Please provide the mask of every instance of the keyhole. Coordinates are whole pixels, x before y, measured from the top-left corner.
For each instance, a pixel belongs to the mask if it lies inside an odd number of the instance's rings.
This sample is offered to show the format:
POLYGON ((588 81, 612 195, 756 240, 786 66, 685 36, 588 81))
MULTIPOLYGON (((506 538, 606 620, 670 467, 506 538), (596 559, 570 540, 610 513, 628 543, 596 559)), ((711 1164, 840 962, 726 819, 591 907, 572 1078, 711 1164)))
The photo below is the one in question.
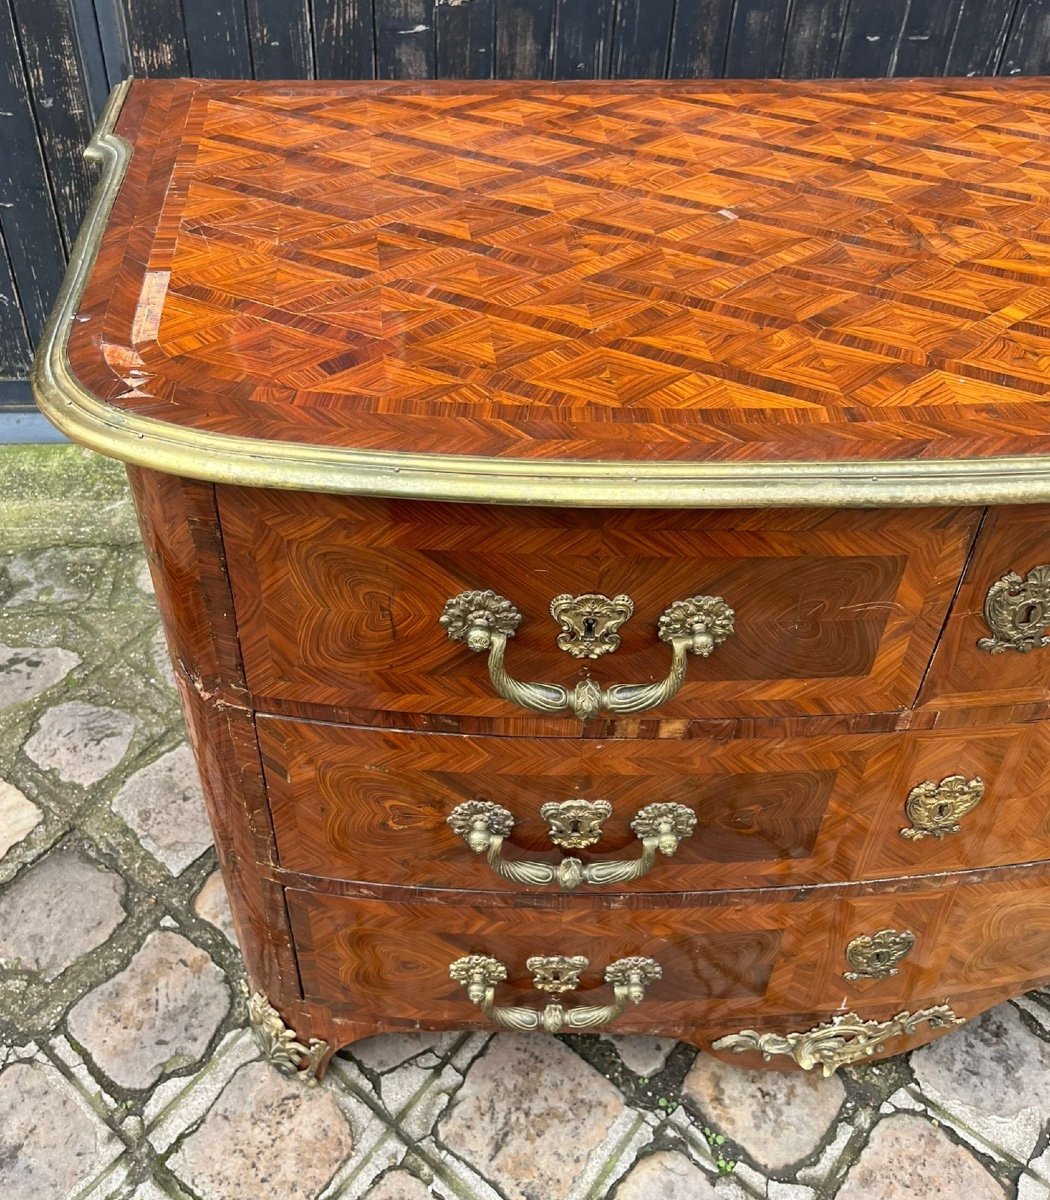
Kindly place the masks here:
POLYGON ((581 819, 572 820, 570 832, 573 836, 580 834, 582 830, 582 823, 581 819))
POLYGON ((596 617, 585 617, 583 620, 583 636, 584 640, 590 640, 595 636, 595 632, 597 621, 596 617))
POLYGON ((1042 605, 1034 601, 1027 603, 1022 611, 1020 619, 1020 623, 1025 626, 1032 625, 1038 623, 1042 624, 1042 605))
POLYGON ((951 818, 954 814, 954 805, 948 802, 941 802, 936 807, 935 813, 939 818, 944 819, 951 818))

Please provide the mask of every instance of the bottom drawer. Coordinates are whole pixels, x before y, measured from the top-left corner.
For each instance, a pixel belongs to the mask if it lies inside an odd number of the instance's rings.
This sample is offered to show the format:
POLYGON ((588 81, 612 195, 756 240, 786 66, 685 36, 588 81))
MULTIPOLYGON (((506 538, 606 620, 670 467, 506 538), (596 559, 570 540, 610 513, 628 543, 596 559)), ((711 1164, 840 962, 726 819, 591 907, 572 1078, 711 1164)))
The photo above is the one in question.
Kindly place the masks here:
POLYGON ((452 963, 473 955, 498 960, 507 971, 494 990, 496 1005, 541 1010, 548 999, 535 989, 526 961, 533 956, 583 956, 589 961, 563 1004, 607 1005, 612 997, 603 972, 613 961, 644 956, 659 964, 660 978, 648 982, 642 1002, 629 1006, 614 1024, 620 1030, 663 1034, 693 1040, 696 1030, 722 1024, 727 1032, 783 1015, 859 1010, 898 1013, 922 996, 950 1004, 973 993, 1008 996, 1050 979, 1050 871, 1044 866, 987 872, 982 882, 913 881, 914 891, 876 893, 856 886, 828 889, 752 893, 746 900, 726 902, 709 893, 676 896, 655 904, 652 896, 603 901, 596 897, 517 899, 492 893, 435 900, 381 898, 384 889, 369 889, 368 895, 286 890, 305 999, 326 1007, 346 1020, 436 1028, 488 1026, 492 1023, 450 973, 452 963))

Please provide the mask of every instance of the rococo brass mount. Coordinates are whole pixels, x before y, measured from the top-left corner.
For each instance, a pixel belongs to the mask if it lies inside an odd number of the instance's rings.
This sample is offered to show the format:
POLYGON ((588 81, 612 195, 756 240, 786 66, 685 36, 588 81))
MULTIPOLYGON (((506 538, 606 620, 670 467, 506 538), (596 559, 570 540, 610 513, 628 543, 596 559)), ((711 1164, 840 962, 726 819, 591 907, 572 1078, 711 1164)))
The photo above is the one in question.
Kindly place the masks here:
POLYGON ((614 1001, 611 1005, 565 1008, 558 997, 579 987, 579 977, 590 964, 584 956, 534 956, 526 959, 526 967, 533 976, 533 986, 551 996, 543 1010, 494 1005, 495 986, 507 979, 507 967, 497 959, 480 955, 471 955, 456 960, 449 967, 450 977, 465 987, 472 1002, 479 1006, 489 1020, 505 1028, 523 1031, 542 1029, 552 1034, 564 1029, 590 1029, 605 1026, 623 1014, 628 1002, 639 1003, 643 998, 648 984, 658 981, 662 974, 659 964, 647 957, 630 957, 616 960, 605 969, 604 980, 614 988, 614 1001))
POLYGON ((672 647, 672 662, 667 676, 658 683, 601 685, 589 677, 578 682, 572 690, 557 684, 523 682, 510 677, 504 666, 506 644, 521 624, 522 616, 512 602, 491 590, 462 592, 446 601, 440 621, 450 639, 464 642, 472 652, 488 652, 488 673, 499 696, 529 710, 554 713, 571 709, 580 720, 591 720, 604 711, 614 714, 645 712, 673 697, 684 683, 688 653, 707 657, 734 632, 734 611, 719 597, 700 595, 671 603, 658 620, 657 637, 672 647))
POLYGON ((612 805, 606 800, 588 801, 580 797, 561 802, 548 802, 540 807, 540 817, 548 823, 550 839, 561 848, 584 848, 597 842, 602 836, 602 823, 612 815, 612 805))
POLYGON ((913 1013, 902 1012, 886 1022, 866 1021, 852 1011, 808 1031, 783 1034, 747 1030, 721 1038, 713 1043, 713 1049, 729 1050, 737 1053, 756 1050, 768 1061, 773 1055, 788 1055, 805 1071, 820 1065, 824 1076, 829 1076, 841 1067, 866 1059, 881 1049, 886 1042, 896 1037, 913 1033, 919 1023, 926 1022, 935 1030, 963 1023, 945 1003, 913 1013))
POLYGON ((952 775, 937 782, 926 780, 911 789, 905 803, 905 813, 911 825, 900 830, 900 835, 912 841, 932 836, 939 839, 960 831, 960 821, 980 803, 985 793, 985 784, 978 776, 968 781, 962 775, 952 775))
POLYGON ((317 1085, 319 1067, 331 1049, 329 1042, 314 1038, 304 1043, 292 1028, 286 1025, 278 1012, 262 993, 255 992, 247 995, 248 1017, 254 1038, 266 1061, 284 1074, 292 1076, 311 1086, 317 1085))
POLYGON ((1011 649, 1023 653, 1050 645, 1050 563, 1034 567, 1024 578, 1012 570, 990 586, 984 604, 984 616, 993 636, 978 640, 978 647, 996 655, 1011 649))
POLYGON ((883 929, 874 934, 855 937, 846 945, 845 956, 851 969, 843 974, 845 978, 852 981, 866 979, 888 978, 897 974, 897 966, 913 949, 916 937, 912 932, 883 929))
POLYGON ((585 594, 573 597, 567 593, 555 597, 550 606, 551 614, 563 629, 557 639, 557 646, 578 658, 596 658, 619 648, 620 640, 617 630, 634 613, 634 604, 629 596, 621 594, 611 599, 601 594, 585 594))
MULTIPOLYGON (((474 853, 485 854, 490 867, 500 876, 515 882, 535 886, 556 885, 565 890, 572 890, 583 884, 598 886, 623 883, 643 876, 652 868, 658 852, 670 856, 676 851, 681 840, 691 834, 696 824, 696 816, 688 807, 675 803, 655 803, 638 810, 631 822, 631 829, 643 844, 640 858, 624 861, 600 861, 587 864, 569 855, 556 864, 539 861, 511 860, 502 858, 502 843, 515 826, 511 811, 495 803, 476 800, 458 804, 447 817, 448 823, 474 853)), ((544 804, 540 814, 551 824, 551 839, 563 845, 587 845, 601 836, 600 821, 610 814, 611 806, 605 801, 592 802, 596 813, 583 822, 588 831, 584 836, 566 843, 556 831, 579 826, 579 819, 575 815, 566 820, 562 813, 580 814, 590 802, 570 799, 562 804, 544 804)))

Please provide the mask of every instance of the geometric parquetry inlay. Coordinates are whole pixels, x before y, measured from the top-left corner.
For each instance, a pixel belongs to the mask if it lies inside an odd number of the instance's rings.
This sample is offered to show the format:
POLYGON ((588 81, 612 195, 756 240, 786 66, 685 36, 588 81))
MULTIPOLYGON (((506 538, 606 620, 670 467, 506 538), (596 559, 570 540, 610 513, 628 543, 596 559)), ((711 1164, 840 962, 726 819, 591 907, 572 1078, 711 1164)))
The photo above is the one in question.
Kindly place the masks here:
POLYGON ((273 85, 176 81, 129 103, 120 129, 137 147, 81 311, 105 315, 107 368, 99 369, 95 329, 74 328, 71 353, 80 376, 119 405, 178 422, 272 438, 382 449, 556 457, 699 459, 860 458, 1049 453, 1050 295, 1050 177, 1045 170, 1046 90, 1037 80, 595 84, 528 83, 273 85), (127 253, 132 212, 138 253, 127 253))

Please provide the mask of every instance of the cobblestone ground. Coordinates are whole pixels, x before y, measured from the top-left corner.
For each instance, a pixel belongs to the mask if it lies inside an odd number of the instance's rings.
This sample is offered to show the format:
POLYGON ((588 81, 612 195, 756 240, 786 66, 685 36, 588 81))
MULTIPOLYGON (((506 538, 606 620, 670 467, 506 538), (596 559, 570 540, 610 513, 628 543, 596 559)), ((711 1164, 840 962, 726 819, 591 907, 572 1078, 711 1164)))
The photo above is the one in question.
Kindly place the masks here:
POLYGON ((462 1034, 375 1037, 336 1060, 324 1086, 306 1090, 261 1062, 246 1027, 238 956, 121 470, 71 447, 0 448, 0 1195, 6 1200, 166 1200, 304 1200, 366 1197, 370 1200, 830 1200, 1049 1200, 1050 1190, 1050 1000, 1038 993, 1005 1005, 929 1048, 833 1078, 742 1071, 662 1039, 462 1034))

